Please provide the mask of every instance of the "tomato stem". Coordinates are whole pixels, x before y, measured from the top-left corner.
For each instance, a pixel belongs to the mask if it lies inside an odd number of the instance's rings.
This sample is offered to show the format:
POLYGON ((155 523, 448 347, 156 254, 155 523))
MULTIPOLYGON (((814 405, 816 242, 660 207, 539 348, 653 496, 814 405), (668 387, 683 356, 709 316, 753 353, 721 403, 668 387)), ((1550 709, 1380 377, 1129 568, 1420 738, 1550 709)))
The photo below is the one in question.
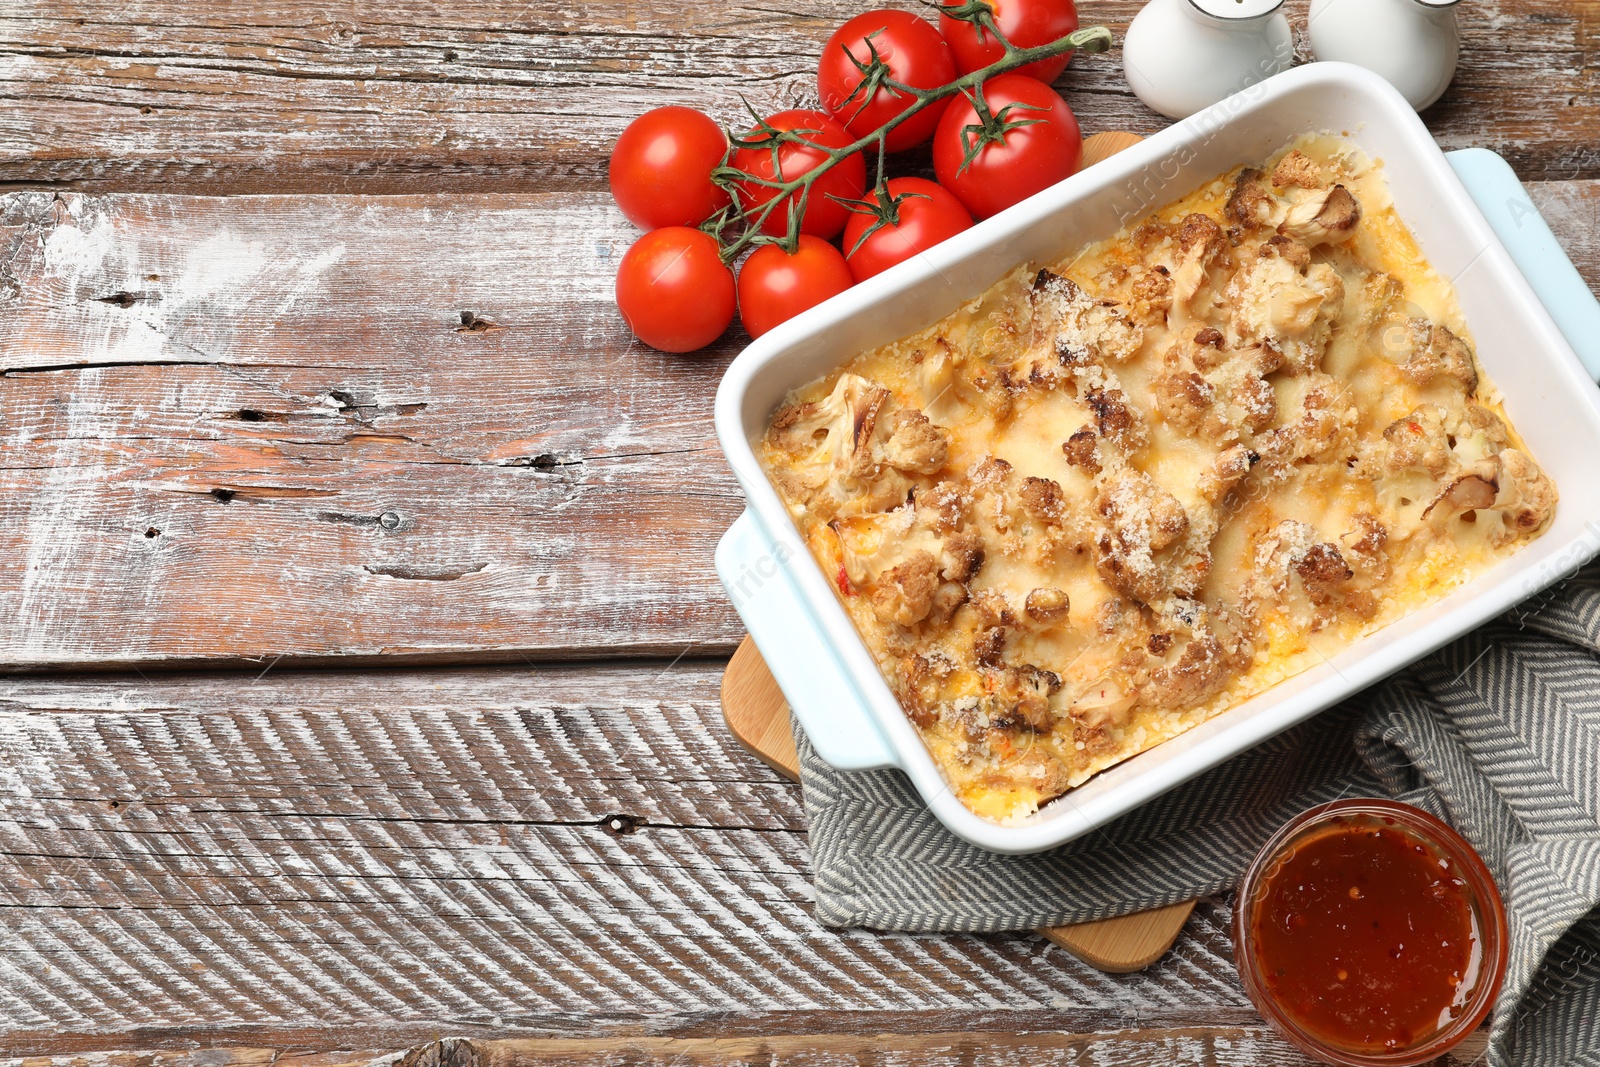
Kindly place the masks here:
POLYGON ((1047 110, 1038 106, 1017 102, 1004 106, 997 112, 991 112, 980 85, 964 94, 971 104, 979 122, 965 126, 962 131, 963 157, 958 173, 964 173, 986 145, 1004 145, 1007 135, 1013 130, 1045 121, 1038 118, 1014 120, 1007 118, 1014 108, 1037 111, 1047 110))
POLYGON ((1010 130, 1042 120, 1006 118, 1014 104, 990 115, 980 88, 988 78, 1076 50, 1095 55, 1109 50, 1114 38, 1105 26, 1088 26, 1044 45, 1022 48, 1011 43, 994 24, 992 9, 982 0, 968 0, 956 7, 931 4, 950 17, 974 23, 981 32, 991 33, 1004 49, 1003 55, 987 66, 933 89, 922 89, 891 79, 888 68, 868 39, 869 61, 852 60, 865 77, 860 87, 864 107, 880 88, 914 100, 910 107, 851 144, 834 149, 806 138, 816 130, 780 130, 771 126, 745 101, 745 107, 757 121, 754 129, 744 134, 730 133, 730 144, 721 164, 712 171, 712 181, 732 194, 733 208, 705 227, 720 241, 725 263, 759 244, 777 243, 793 254, 797 249, 804 209, 816 181, 842 161, 876 143, 878 147, 878 178, 874 191, 874 203, 865 200, 846 203, 879 216, 879 227, 896 211, 899 201, 888 198, 882 172, 888 133, 930 105, 962 92, 973 100, 982 124, 966 127, 967 149, 963 170, 985 145, 1001 141, 1010 130), (823 161, 792 179, 782 179, 781 148, 792 143, 824 155, 823 161), (770 149, 774 178, 764 178, 731 165, 734 153, 741 149, 770 149), (788 208, 788 226, 784 237, 773 237, 762 232, 768 219, 781 204, 788 208), (741 204, 738 185, 773 189, 773 195, 758 207, 741 204))

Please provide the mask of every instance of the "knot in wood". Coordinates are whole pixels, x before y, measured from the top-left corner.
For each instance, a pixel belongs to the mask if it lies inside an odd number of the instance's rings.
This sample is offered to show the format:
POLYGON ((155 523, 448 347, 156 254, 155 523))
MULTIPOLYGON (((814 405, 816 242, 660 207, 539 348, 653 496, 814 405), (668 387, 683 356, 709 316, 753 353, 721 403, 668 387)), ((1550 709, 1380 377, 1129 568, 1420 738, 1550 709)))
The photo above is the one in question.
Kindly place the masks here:
POLYGON ((626 814, 614 814, 602 819, 599 824, 600 828, 609 835, 616 836, 625 836, 633 833, 644 823, 640 818, 626 814))

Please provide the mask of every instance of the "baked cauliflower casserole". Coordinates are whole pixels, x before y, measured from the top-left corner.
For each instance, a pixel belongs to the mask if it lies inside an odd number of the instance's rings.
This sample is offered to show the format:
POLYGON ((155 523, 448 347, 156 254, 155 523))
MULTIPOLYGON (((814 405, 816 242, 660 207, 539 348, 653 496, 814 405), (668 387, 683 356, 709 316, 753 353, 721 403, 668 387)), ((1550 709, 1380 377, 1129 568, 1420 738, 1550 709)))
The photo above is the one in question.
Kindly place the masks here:
POLYGON ((979 816, 1016 821, 1104 769, 1188 730, 1457 587, 1543 530, 1556 504, 1556 489, 1523 447, 1478 366, 1450 285, 1430 268, 1392 206, 1380 167, 1337 137, 1305 137, 1261 167, 1240 168, 1061 263, 1019 270, 930 329, 858 357, 791 395, 773 415, 757 453, 813 554, 954 791, 979 816))

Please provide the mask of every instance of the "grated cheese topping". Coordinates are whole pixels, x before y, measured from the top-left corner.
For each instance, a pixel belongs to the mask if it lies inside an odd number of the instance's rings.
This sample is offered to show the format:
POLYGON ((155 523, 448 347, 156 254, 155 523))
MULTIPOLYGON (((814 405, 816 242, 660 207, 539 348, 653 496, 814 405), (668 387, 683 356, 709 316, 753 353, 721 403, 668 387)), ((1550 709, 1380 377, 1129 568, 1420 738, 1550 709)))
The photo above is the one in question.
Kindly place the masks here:
POLYGON ((1257 167, 1243 167, 1058 263, 1021 269, 927 330, 857 357, 790 396, 774 414, 759 449, 761 460, 901 704, 962 801, 985 818, 1016 822, 1113 764, 1176 736, 1445 594, 1545 529, 1557 493, 1509 425, 1478 365, 1451 287, 1429 267, 1390 202, 1381 168, 1337 137, 1303 138, 1257 167))

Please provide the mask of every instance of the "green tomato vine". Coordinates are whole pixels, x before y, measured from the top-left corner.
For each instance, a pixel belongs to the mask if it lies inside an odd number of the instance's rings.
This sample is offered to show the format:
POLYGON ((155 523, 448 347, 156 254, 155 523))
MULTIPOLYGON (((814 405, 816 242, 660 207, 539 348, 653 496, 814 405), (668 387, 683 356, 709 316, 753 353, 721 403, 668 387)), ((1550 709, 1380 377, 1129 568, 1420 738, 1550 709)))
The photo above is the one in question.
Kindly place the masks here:
POLYGON ((1078 50, 1090 55, 1108 51, 1114 38, 1105 26, 1085 27, 1047 44, 1026 48, 1016 46, 997 29, 990 6, 983 0, 968 0, 957 6, 936 6, 941 14, 975 24, 1003 47, 1003 55, 987 66, 936 88, 922 89, 896 81, 869 38, 867 61, 850 57, 863 78, 845 104, 861 95, 860 111, 881 88, 914 100, 910 106, 875 130, 842 147, 832 148, 808 139, 816 130, 780 130, 770 125, 746 102, 745 106, 755 120, 755 129, 744 135, 730 135, 730 146, 711 176, 713 183, 729 191, 733 202, 700 227, 718 239, 724 261, 731 263, 742 253, 760 244, 779 243, 792 255, 798 248, 801 222, 815 182, 840 162, 875 145, 877 149, 877 178, 870 199, 840 202, 854 210, 878 215, 873 229, 894 223, 900 198, 888 197, 884 172, 887 135, 915 114, 958 93, 967 96, 981 121, 965 128, 965 168, 985 145, 1001 143, 1009 131, 1042 120, 1009 117, 1016 104, 992 114, 982 94, 984 81, 1027 65, 1078 50), (781 179, 780 152, 788 144, 800 145, 825 156, 821 162, 793 179, 781 179), (730 165, 735 152, 743 149, 771 151, 773 178, 765 178, 730 165), (741 206, 737 185, 768 187, 774 194, 760 206, 741 206), (787 233, 781 237, 768 236, 761 228, 780 206, 789 210, 787 233))

